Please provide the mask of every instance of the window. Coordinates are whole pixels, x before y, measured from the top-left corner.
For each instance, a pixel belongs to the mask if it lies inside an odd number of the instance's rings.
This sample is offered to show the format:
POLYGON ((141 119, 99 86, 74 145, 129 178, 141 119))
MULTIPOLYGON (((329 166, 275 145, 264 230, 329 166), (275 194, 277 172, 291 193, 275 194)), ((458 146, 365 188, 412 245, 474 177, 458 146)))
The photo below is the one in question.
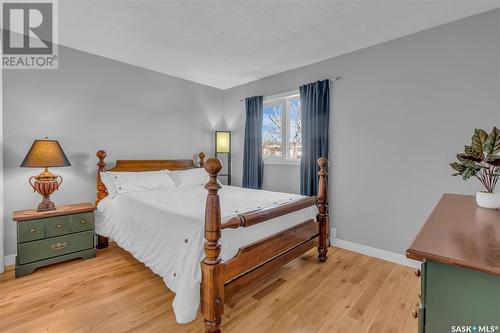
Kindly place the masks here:
POLYGON ((300 160, 301 152, 301 113, 300 96, 296 92, 266 98, 264 100, 262 138, 263 142, 263 156, 265 161, 270 162, 291 162, 300 160))

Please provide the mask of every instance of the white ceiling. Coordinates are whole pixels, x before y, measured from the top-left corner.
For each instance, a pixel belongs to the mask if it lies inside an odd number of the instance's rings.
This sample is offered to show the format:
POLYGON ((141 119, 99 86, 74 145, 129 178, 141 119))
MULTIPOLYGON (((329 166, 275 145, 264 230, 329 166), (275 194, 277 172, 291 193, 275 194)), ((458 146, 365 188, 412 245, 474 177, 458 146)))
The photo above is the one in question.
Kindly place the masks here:
POLYGON ((214 87, 224 89, 366 47, 499 7, 500 1, 314 1, 233 1, 76 1, 62 0, 60 4, 60 43, 71 47, 214 87))

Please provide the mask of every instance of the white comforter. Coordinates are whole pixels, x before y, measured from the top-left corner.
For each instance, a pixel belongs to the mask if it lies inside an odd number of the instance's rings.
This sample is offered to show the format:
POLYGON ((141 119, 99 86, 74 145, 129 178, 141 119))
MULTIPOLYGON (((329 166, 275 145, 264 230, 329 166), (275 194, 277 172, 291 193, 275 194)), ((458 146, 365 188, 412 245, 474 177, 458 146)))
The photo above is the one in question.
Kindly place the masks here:
MULTIPOLYGON (((203 257, 204 229, 204 215, 207 192, 202 186, 195 185, 189 187, 117 194, 113 197, 108 196, 99 203, 96 214, 96 233, 112 238, 116 243, 163 278, 167 286, 176 294, 172 305, 178 322, 185 323, 195 319, 199 305, 201 274, 200 263, 203 257)), ((316 217, 317 209, 313 206, 248 228, 230 229, 223 229, 221 241, 222 246, 221 257, 226 261, 235 256, 239 248, 312 218, 316 217)), ((301 197, 297 195, 227 186, 223 186, 220 191, 222 223, 239 213, 270 206, 276 203, 281 203, 301 197)))

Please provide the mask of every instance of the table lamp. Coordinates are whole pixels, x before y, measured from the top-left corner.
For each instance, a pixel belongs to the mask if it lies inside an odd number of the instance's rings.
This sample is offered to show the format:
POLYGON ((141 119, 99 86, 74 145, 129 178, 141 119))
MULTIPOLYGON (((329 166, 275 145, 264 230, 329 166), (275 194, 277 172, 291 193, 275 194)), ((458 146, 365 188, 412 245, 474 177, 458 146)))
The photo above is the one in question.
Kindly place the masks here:
POLYGON ((50 199, 51 194, 58 190, 63 180, 62 176, 57 176, 48 171, 48 167, 58 167, 71 166, 71 165, 57 140, 48 140, 47 136, 44 140, 35 140, 20 166, 23 167, 28 167, 45 168, 38 176, 33 176, 29 178, 29 182, 33 189, 44 197, 37 210, 39 212, 56 210, 56 206, 50 199), (31 181, 34 179, 34 183, 31 181))

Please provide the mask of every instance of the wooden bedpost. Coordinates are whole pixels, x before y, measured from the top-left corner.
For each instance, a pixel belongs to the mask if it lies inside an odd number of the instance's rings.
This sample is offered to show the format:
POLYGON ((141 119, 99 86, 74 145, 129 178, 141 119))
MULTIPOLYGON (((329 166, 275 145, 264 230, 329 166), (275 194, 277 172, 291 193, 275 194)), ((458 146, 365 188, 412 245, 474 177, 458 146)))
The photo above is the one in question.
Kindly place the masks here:
POLYGON ((205 166, 205 158, 206 156, 204 152, 200 152, 198 156, 199 156, 199 166, 200 168, 204 168, 205 166))
POLYGON ((220 332, 221 321, 221 317, 224 311, 224 295, 223 264, 220 257, 221 246, 219 242, 221 235, 221 215, 218 191, 221 187, 217 181, 217 175, 222 168, 222 164, 218 159, 210 158, 206 163, 205 168, 211 178, 205 187, 208 191, 205 213, 205 237, 206 241, 204 246, 205 256, 201 264, 202 272, 201 295, 201 312, 204 318, 205 333, 215 333, 220 332))
POLYGON ((106 152, 104 150, 100 150, 95 154, 98 158, 97 169, 96 179, 97 193, 97 199, 95 203, 97 205, 103 198, 107 196, 106 189, 105 185, 102 182, 101 178, 100 173, 105 171, 105 168, 106 164, 104 160, 106 156, 106 152))
POLYGON ((328 161, 325 157, 318 158, 318 164, 321 170, 317 173, 319 177, 318 184, 317 205, 319 213, 318 214, 317 219, 319 226, 319 235, 318 254, 318 258, 320 262, 324 262, 327 260, 328 244, 329 243, 328 238, 329 219, 328 216, 328 202, 327 195, 328 191, 327 180, 327 176, 328 174, 326 169, 327 167, 328 161))
MULTIPOLYGON (((105 171, 106 164, 104 160, 106 156, 106 152, 104 150, 100 150, 95 154, 98 158, 97 169, 96 181, 97 193, 97 199, 95 203, 97 205, 101 200, 107 196, 106 188, 104 184, 101 179, 100 173, 105 171)), ((100 249, 108 247, 108 237, 100 236, 102 235, 97 235, 98 240, 96 245, 97 249, 100 249)))

